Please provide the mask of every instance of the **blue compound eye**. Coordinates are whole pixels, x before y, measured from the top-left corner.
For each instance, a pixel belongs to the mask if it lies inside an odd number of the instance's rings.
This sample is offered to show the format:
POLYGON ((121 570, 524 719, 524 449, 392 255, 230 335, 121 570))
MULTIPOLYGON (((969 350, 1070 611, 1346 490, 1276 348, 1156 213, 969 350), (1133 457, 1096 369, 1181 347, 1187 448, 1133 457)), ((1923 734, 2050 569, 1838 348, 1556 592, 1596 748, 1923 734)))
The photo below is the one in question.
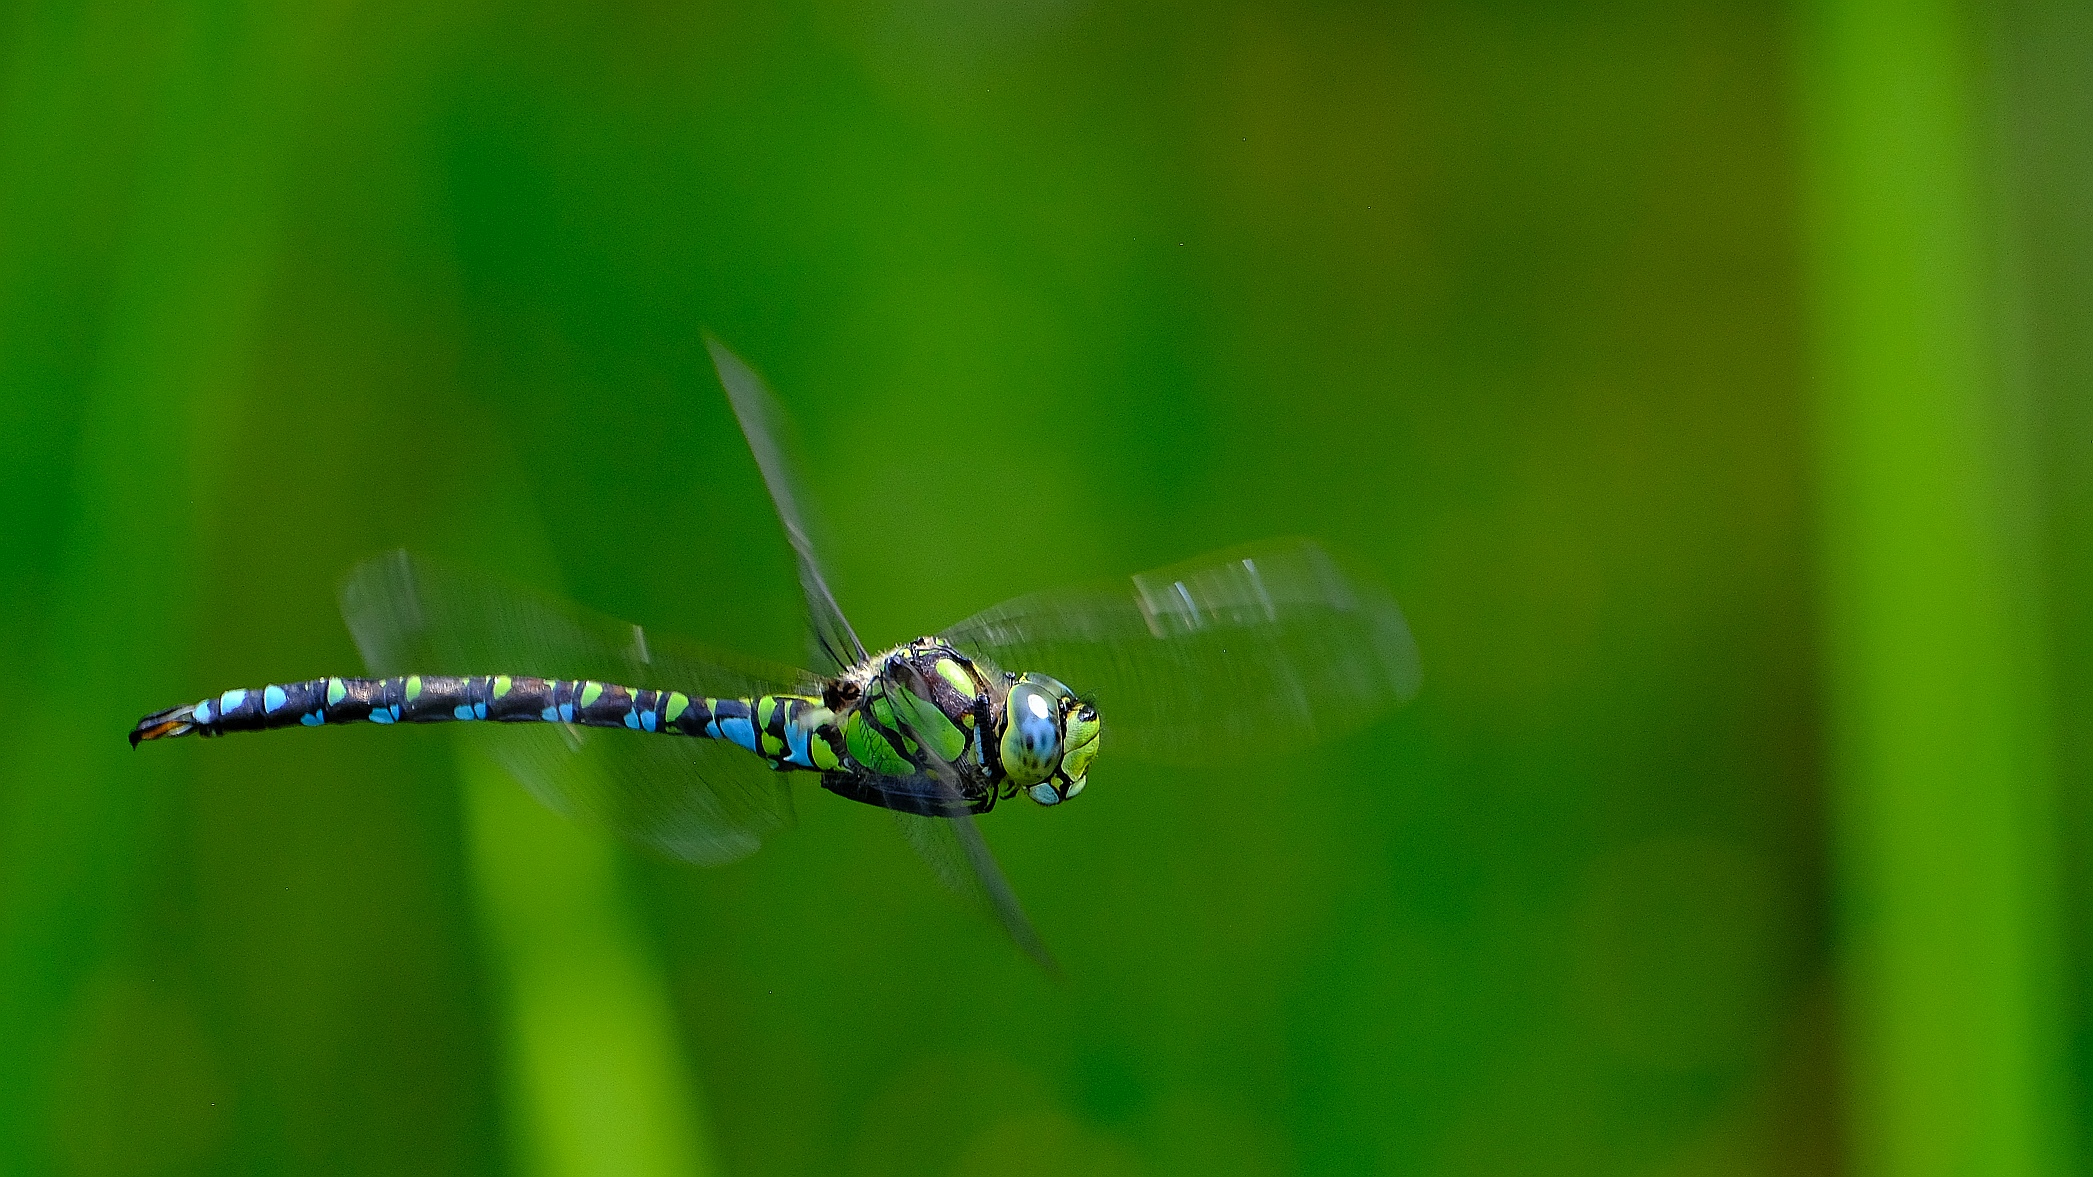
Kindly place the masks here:
POLYGON ((1049 783, 1042 783, 1032 787, 1029 791, 1030 797, 1036 802, 1044 806, 1050 806, 1058 804, 1062 798, 1053 785, 1049 783))
POLYGON ((1018 682, 1012 686, 1006 697, 1005 727, 1000 748, 1004 769, 1009 778, 1021 786, 1029 787, 1050 778, 1062 756, 1062 715, 1058 700, 1046 691, 1028 682, 1018 682))

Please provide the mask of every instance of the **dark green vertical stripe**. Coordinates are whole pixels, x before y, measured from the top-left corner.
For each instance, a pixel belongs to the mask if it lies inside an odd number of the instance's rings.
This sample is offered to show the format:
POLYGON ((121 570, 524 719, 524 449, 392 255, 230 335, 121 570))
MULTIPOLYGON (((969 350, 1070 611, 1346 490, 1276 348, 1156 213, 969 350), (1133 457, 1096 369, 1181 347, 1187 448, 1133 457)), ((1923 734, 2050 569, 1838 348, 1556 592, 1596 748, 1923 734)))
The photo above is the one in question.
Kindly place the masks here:
POLYGON ((1983 67, 1966 13, 1950 3, 1829 0, 1806 13, 1801 66, 1817 315, 1821 521, 1831 751, 1841 879, 1851 1138, 1855 1171, 1866 1174, 2047 1174, 2063 1169, 2054 989, 2055 901, 2047 815, 2050 766, 2025 448, 1998 380, 1996 261, 1985 185, 1992 166, 1983 67))

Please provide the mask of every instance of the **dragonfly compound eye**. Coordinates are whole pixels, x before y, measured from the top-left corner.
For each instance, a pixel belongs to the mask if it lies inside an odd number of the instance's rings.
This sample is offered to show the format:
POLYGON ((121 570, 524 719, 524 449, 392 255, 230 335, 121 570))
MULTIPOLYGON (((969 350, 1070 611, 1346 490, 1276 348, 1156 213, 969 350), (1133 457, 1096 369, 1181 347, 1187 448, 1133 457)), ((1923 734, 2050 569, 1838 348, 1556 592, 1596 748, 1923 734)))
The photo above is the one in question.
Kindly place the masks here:
POLYGON ((1062 752, 1062 701, 1043 686, 1021 679, 1011 687, 1006 697, 1006 721, 1000 749, 1005 772, 1012 781, 1026 788, 1046 782, 1060 763, 1062 752))

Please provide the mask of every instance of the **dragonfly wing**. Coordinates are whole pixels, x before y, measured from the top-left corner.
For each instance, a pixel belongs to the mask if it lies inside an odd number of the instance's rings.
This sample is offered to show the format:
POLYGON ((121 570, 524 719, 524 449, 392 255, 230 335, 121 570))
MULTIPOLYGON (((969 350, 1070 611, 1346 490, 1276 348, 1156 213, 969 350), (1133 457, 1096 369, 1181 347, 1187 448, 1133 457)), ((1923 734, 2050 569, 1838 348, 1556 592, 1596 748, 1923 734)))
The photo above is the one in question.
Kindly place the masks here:
POLYGON ((605 828, 627 839, 685 861, 706 865, 729 864, 756 852, 766 837, 793 824, 792 801, 788 779, 743 750, 721 742, 645 735, 567 725, 517 725, 518 731, 473 731, 492 758, 552 810, 605 828))
POLYGON ((946 630, 943 636, 963 651, 984 655, 1008 669, 1049 673, 1097 701, 1109 746, 1165 761, 1194 762, 1256 750, 1295 747, 1356 727, 1417 692, 1420 677, 1417 652, 1406 621, 1393 599, 1374 582, 1345 573, 1316 543, 1284 538, 1214 553, 1108 586, 1035 593, 998 605, 946 630))
MULTIPOLYGON (((816 640, 839 670, 864 661, 869 655, 828 586, 808 522, 810 507, 783 442, 785 422, 773 396, 753 370, 710 334, 705 338, 716 368, 794 550, 816 640)), ((908 842, 947 886, 993 914, 1022 949, 1052 973, 1056 968, 971 816, 925 817, 894 811, 908 842)), ((909 781, 906 788, 932 788, 958 809, 964 805, 952 766, 937 765, 926 782, 909 781)))
MULTIPOLYGON (((935 802, 936 816, 893 810, 907 840, 948 888, 997 919, 1015 943, 1050 974, 1059 977, 1058 967, 1030 921, 972 815, 973 807, 957 766, 941 757, 937 736, 917 729, 897 711, 896 718, 912 736, 926 763, 925 771, 909 778, 881 777, 881 787, 892 793, 935 802)), ((902 680, 894 685, 922 698, 931 695, 927 682, 902 680)))
POLYGON ((840 670, 866 658, 866 649, 843 614, 825 578, 807 522, 807 501, 801 490, 803 485, 782 442, 785 435, 783 418, 771 393, 752 369, 709 333, 705 339, 723 386, 761 472, 794 553, 803 590, 810 612, 815 638, 840 670))
MULTIPOLYGON (((808 673, 660 639, 635 626, 539 597, 491 579, 433 565, 396 550, 354 568, 341 588, 342 614, 373 674, 506 674, 601 681, 721 697, 818 690, 818 679, 808 673)), ((596 823, 678 858, 712 865, 752 854, 768 834, 793 824, 792 800, 786 779, 754 756, 723 742, 587 729, 567 725, 507 724, 468 734, 485 741, 488 753, 551 809, 596 823)))
POLYGON ((1058 966, 1027 916, 974 818, 964 814, 954 817, 934 817, 894 811, 894 817, 908 843, 948 889, 995 918, 1016 944, 1051 975, 1059 976, 1058 966))

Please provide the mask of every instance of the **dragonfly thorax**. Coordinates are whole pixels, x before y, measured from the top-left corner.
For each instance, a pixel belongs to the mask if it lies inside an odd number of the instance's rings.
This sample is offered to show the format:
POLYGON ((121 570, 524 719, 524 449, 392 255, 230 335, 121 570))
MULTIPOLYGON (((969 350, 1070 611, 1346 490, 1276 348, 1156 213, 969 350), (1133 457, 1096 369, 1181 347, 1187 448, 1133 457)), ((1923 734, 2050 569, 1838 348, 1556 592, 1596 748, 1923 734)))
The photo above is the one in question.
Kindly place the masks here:
POLYGON ((1010 674, 967 656, 940 639, 927 636, 867 659, 826 685, 823 698, 839 717, 845 747, 854 762, 869 773, 887 777, 909 777, 948 771, 971 809, 985 809, 1021 790, 1041 805, 1054 805, 1083 791, 1087 769, 1097 753, 1100 725, 1095 709, 1053 678, 1036 673, 1010 674))

